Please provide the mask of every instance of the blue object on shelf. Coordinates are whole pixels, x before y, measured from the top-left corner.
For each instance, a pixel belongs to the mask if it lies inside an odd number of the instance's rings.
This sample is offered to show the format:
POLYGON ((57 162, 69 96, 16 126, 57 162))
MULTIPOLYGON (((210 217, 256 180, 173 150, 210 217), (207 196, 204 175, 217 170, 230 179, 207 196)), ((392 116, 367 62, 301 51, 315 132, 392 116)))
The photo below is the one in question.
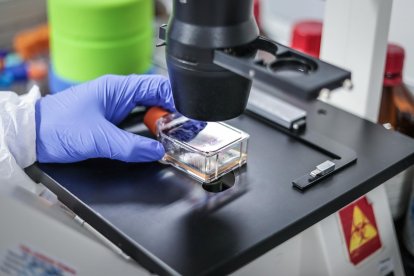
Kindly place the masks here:
POLYGON ((22 64, 24 62, 23 60, 18 54, 14 53, 8 53, 4 58, 4 66, 6 69, 12 67, 22 64))
POLYGON ((9 51, 10 50, 4 49, 0 49, 0 58, 4 58, 8 55, 9 51))
POLYGON ((12 67, 7 67, 4 69, 4 73, 8 73, 12 75, 14 81, 23 81, 28 79, 27 66, 27 64, 25 63, 20 63, 22 64, 11 66, 12 67))
POLYGON ((0 88, 7 88, 11 86, 13 84, 14 80, 13 75, 11 73, 7 72, 4 72, 0 74, 0 88))

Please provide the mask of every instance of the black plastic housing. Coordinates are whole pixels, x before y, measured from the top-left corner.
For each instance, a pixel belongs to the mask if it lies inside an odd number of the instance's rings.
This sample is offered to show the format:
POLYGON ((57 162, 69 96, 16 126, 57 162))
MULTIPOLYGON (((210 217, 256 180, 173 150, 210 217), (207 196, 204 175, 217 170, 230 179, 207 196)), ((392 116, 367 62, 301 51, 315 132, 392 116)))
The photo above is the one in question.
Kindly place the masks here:
POLYGON ((193 0, 174 0, 173 11, 168 27, 166 39, 167 45, 167 65, 172 87, 175 104, 178 111, 187 117, 199 120, 210 121, 223 121, 236 117, 242 113, 246 106, 251 86, 251 80, 230 71, 213 63, 215 50, 245 45, 255 40, 259 36, 259 31, 253 15, 253 0, 211 0, 207 1, 193 0))

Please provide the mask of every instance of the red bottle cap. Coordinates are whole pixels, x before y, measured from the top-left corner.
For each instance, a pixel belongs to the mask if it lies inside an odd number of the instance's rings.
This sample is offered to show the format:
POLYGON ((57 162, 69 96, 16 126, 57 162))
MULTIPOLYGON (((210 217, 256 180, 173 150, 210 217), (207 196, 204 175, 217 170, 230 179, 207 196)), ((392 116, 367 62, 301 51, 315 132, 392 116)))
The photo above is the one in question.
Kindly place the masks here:
POLYGON ((260 19, 260 0, 254 0, 254 4, 253 8, 254 12, 254 16, 259 27, 260 27, 261 24, 260 19))
POLYGON ((316 57, 319 57, 323 25, 321 21, 313 20, 308 20, 302 21, 296 23, 293 28, 292 41, 291 47, 306 54, 316 57))
POLYGON ((402 76, 403 68, 405 53, 404 48, 398 45, 389 43, 387 48, 386 59, 384 74, 384 79, 383 86, 394 86, 402 84, 402 76))
POLYGON ((152 134, 156 135, 157 131, 157 123, 158 119, 168 114, 170 114, 169 112, 159 107, 151 107, 146 113, 144 117, 144 123, 151 132, 152 134))

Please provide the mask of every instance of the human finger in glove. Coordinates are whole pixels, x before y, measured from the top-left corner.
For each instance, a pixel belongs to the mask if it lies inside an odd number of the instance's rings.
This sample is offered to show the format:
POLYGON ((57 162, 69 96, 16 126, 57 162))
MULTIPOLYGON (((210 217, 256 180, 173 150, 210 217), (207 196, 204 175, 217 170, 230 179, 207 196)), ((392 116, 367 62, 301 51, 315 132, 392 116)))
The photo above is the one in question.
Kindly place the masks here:
POLYGON ((48 163, 54 162, 61 163, 76 162, 91 158, 106 158, 115 159, 127 162, 143 162, 159 160, 164 156, 164 148, 158 141, 121 130, 116 125, 122 121, 132 110, 136 105, 153 106, 159 106, 165 109, 172 111, 174 107, 170 84, 167 78, 155 75, 137 75, 123 76, 107 75, 86 83, 72 87, 60 93, 42 98, 37 101, 35 108, 36 130, 36 143, 37 161, 48 163))

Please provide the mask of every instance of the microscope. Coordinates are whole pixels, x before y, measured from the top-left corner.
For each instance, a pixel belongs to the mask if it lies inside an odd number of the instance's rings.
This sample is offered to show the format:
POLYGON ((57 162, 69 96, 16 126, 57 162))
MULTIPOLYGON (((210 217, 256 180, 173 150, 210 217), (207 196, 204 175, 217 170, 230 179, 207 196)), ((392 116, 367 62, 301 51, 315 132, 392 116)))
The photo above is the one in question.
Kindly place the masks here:
MULTIPOLYGON (((320 151, 325 152, 332 157, 319 164, 315 164, 315 168, 292 182, 294 187, 303 190, 356 161, 357 157, 353 150, 342 146, 334 141, 307 128, 306 119, 306 111, 272 94, 278 93, 299 98, 305 101, 315 100, 320 94, 339 88, 337 87, 351 87, 350 72, 299 52, 259 35, 259 30, 253 15, 253 0, 212 0, 208 1, 186 0, 173 0, 173 11, 168 24, 160 27, 159 37, 166 46, 166 62, 171 83, 174 100, 178 112, 188 118, 196 120, 213 122, 229 120, 237 117, 247 110, 252 116, 272 125, 289 136, 320 151), (249 97, 253 82, 268 92, 256 90, 249 97)), ((239 150, 240 167, 246 161, 241 158, 243 151, 239 150)), ((176 165, 176 161, 169 163, 186 172, 189 170, 176 165)), ((173 149, 171 155, 174 156, 177 150, 173 149)), ((171 152, 165 144, 166 152, 171 152)), ((195 147, 190 145, 189 150, 195 147)), ((214 179, 218 178, 217 172, 214 179)))

